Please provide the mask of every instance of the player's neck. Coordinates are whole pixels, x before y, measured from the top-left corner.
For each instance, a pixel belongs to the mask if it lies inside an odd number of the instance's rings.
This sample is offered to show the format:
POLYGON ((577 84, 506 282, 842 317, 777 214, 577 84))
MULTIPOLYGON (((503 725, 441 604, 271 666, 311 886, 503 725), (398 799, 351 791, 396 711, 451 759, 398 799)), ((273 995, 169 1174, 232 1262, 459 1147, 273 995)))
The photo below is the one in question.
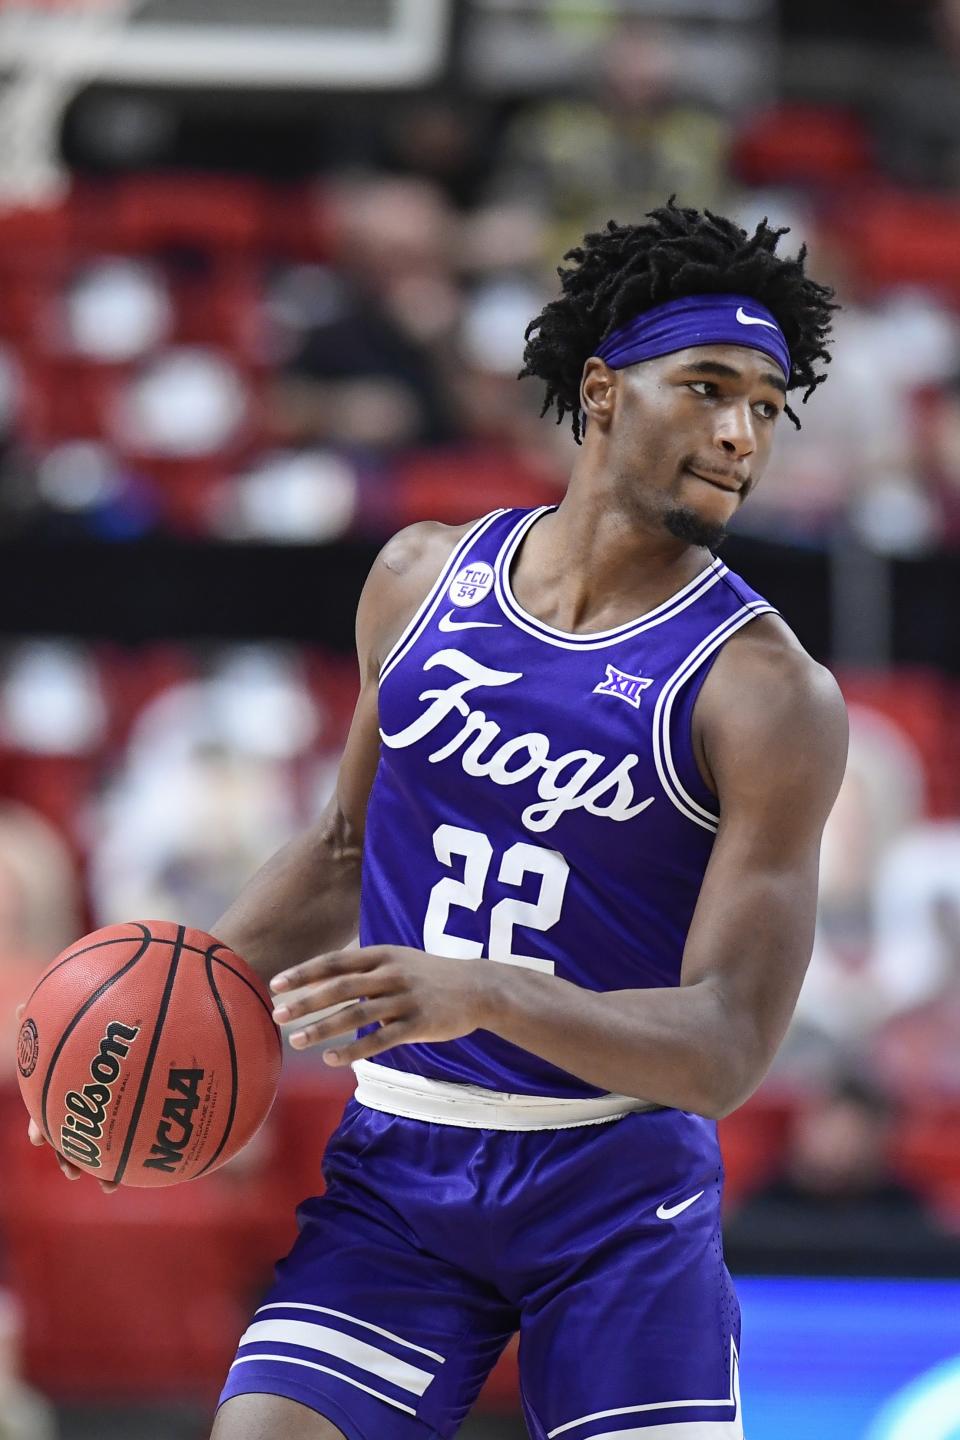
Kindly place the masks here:
POLYGON ((568 491, 557 510, 538 521, 528 533, 512 569, 512 586, 519 602, 539 619, 571 633, 609 628, 643 614, 667 600, 703 570, 712 558, 707 550, 684 543, 653 522, 647 525, 578 482, 575 474, 568 491))

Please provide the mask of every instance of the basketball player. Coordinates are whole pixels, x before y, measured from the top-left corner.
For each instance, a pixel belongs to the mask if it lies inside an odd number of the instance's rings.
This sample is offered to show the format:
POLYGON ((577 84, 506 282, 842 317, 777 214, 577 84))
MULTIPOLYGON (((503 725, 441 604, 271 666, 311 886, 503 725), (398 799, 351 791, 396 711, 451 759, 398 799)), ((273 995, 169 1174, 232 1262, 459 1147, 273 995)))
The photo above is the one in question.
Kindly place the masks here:
POLYGON ((812 948, 820 834, 839 787, 846 751, 845 711, 833 677, 809 658, 773 608, 711 553, 766 468, 788 392, 818 386, 833 303, 763 223, 751 237, 730 221, 670 204, 633 226, 609 225, 569 254, 560 294, 528 328, 525 367, 582 443, 563 502, 535 512, 497 511, 463 527, 417 524, 386 545, 365 587, 356 621, 363 684, 334 799, 316 829, 288 846, 254 879, 214 931, 273 981, 279 1021, 346 1005, 292 1034, 295 1047, 360 1030, 325 1059, 356 1068, 357 1091, 324 1157, 325 1194, 301 1205, 299 1239, 241 1341, 213 1431, 214 1440, 420 1440, 453 1436, 508 1338, 519 1329, 522 1404, 534 1440, 740 1440, 739 1311, 720 1247, 722 1167, 714 1123, 755 1090, 785 1033, 812 948))

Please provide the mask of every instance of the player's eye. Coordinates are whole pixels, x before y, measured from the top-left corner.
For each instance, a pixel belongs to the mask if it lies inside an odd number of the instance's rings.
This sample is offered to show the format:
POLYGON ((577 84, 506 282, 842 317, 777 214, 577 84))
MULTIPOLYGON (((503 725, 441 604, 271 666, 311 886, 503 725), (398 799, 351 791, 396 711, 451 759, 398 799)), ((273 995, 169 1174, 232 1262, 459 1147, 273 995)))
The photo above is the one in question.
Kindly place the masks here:
POLYGON ((694 393, 710 398, 718 394, 718 387, 714 382, 706 381, 697 381, 695 382, 688 382, 688 386, 694 393))
POLYGON ((763 419, 771 421, 778 419, 780 408, 772 402, 758 402, 754 407, 755 412, 760 415, 763 419))

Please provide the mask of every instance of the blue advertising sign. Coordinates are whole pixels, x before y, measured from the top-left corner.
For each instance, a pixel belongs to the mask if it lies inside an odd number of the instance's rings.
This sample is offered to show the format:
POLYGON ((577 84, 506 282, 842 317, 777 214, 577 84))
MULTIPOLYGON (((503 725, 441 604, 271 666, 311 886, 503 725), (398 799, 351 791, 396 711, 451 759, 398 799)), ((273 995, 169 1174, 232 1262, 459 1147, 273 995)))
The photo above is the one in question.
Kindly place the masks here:
POLYGON ((940 1440, 960 1440, 960 1282, 880 1279, 736 1278, 744 1316, 741 1366, 745 1440, 940 1440))

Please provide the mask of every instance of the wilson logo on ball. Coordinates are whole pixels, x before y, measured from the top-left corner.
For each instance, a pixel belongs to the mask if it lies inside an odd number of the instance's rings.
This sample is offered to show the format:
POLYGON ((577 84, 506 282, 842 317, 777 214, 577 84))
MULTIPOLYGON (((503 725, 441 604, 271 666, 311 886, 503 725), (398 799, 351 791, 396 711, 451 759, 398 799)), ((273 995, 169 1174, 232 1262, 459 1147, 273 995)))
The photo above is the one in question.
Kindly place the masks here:
POLYGON ((140 1027, 132 1027, 112 1021, 107 1027, 96 1056, 90 1066, 91 1083, 85 1084, 80 1091, 72 1090, 66 1094, 64 1103, 70 1113, 65 1116, 61 1131, 61 1152, 67 1158, 93 1168, 101 1168, 101 1149, 96 1142, 102 1139, 107 1110, 112 1098, 112 1088, 120 1074, 120 1062, 129 1052, 130 1046, 139 1034, 140 1027))
POLYGON ((23 1023, 19 1032, 17 1046, 17 1061, 20 1074, 25 1078, 30 1078, 35 1068, 39 1052, 39 1043, 37 1027, 33 1019, 28 1018, 23 1023))
POLYGON ((169 1097, 165 1100, 161 1119, 149 1157, 143 1161, 143 1167, 171 1173, 181 1164, 194 1132, 193 1115, 200 1103, 200 1089, 205 1073, 203 1069, 183 1069, 170 1067, 168 1081, 169 1097))

